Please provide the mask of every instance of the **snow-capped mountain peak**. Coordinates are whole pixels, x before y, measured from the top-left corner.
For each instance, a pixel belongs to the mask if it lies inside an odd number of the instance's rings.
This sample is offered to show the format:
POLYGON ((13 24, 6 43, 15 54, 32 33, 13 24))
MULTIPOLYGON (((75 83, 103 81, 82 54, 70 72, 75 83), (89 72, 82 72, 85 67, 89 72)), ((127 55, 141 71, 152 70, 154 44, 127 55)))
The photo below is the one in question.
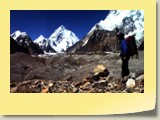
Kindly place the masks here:
POLYGON ((61 26, 56 29, 51 35, 48 39, 49 39, 52 47, 53 48, 58 52, 62 52, 67 51, 65 50, 74 44, 79 41, 78 37, 72 32, 64 27, 62 24, 61 26))
POLYGON ((34 43, 38 44, 44 52, 45 53, 55 53, 56 51, 50 46, 50 42, 48 38, 46 38, 42 35, 40 35, 35 41, 34 39, 34 43))
POLYGON ((47 38, 46 38, 42 35, 40 35, 35 41, 34 39, 34 43, 38 44, 40 47, 43 47, 48 45, 47 38))
POLYGON ((62 25, 60 25, 56 30, 57 32, 65 30, 65 27, 62 25))
POLYGON ((44 39, 47 39, 43 37, 45 36, 41 35, 35 40, 33 41, 36 43, 42 43, 44 39))
POLYGON ((114 10, 110 11, 110 12, 105 19, 100 21, 97 25, 103 29, 107 30, 112 31, 117 27, 117 28, 121 28, 122 27, 124 23, 123 22, 124 19, 128 17, 131 17, 133 21, 136 21, 134 22, 138 21, 142 23, 143 26, 144 24, 144 11, 142 10, 114 10))
POLYGON ((15 32, 11 34, 11 37, 15 40, 20 36, 27 36, 27 33, 26 32, 22 32, 19 30, 15 31, 15 32))
POLYGON ((12 38, 20 44, 24 44, 28 46, 32 43, 32 39, 30 38, 26 32, 22 32, 19 30, 16 31, 10 35, 11 37, 12 38))
POLYGON ((61 26, 60 26, 51 34, 49 38, 46 38, 41 35, 35 40, 34 39, 34 43, 38 44, 45 52, 49 51, 50 52, 54 51, 55 53, 55 51, 59 53, 59 52, 63 52, 67 50, 67 48, 68 48, 73 45, 77 42, 79 41, 78 37, 72 32, 64 27, 62 24, 61 26))
POLYGON ((102 20, 98 23, 90 30, 88 34, 95 30, 96 29, 100 29, 104 30, 113 31, 117 28, 127 36, 124 37, 126 37, 130 35, 135 35, 135 37, 137 41, 137 42, 139 45, 141 41, 139 41, 143 38, 144 32, 144 11, 142 10, 113 10, 111 11, 110 11, 106 18, 103 20, 102 20))
POLYGON ((53 32, 49 38, 50 39, 58 34, 62 33, 66 31, 66 28, 62 25, 60 26, 53 32))
POLYGON ((22 32, 19 30, 16 31, 10 35, 11 39, 14 39, 16 43, 22 47, 23 48, 27 50, 28 50, 29 54, 39 54, 43 53, 43 52, 39 46, 35 44, 34 43, 30 37, 26 32, 22 32))
POLYGON ((56 36, 60 34, 64 34, 64 31, 65 33, 67 29, 62 25, 60 26, 53 32, 49 38, 50 39, 52 39, 56 36))
POLYGON ((37 38, 42 39, 44 39, 44 37, 45 36, 41 35, 37 38))

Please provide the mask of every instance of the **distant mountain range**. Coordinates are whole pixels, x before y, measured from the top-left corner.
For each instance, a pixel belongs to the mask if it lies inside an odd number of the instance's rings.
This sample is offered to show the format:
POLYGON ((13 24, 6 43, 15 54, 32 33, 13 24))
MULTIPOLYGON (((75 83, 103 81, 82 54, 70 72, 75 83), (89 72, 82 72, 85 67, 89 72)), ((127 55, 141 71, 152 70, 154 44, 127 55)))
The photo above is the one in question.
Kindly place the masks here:
POLYGON ((30 52, 30 54, 51 53, 58 52, 56 53, 65 52, 86 52, 107 51, 115 51, 119 50, 119 42, 116 37, 117 32, 121 32, 125 33, 125 37, 132 35, 134 35, 136 39, 137 45, 139 47, 144 48, 144 11, 142 10, 112 10, 107 16, 104 20, 102 20, 98 23, 95 24, 87 34, 86 32, 86 36, 80 40, 78 38, 73 32, 67 29, 62 25, 55 30, 50 36, 49 38, 46 38, 41 35, 35 40, 34 41, 24 32, 17 31, 12 34, 11 35, 11 39, 12 38, 22 47, 28 48, 30 52))
MULTIPOLYGON (((71 31, 66 29, 62 24, 61 26, 56 29, 50 36, 51 37, 47 38, 43 37, 43 35, 40 35, 37 39, 33 41, 26 32, 22 32, 18 30, 11 34, 11 38, 12 38, 21 46, 27 48, 25 47, 30 47, 28 48, 35 46, 33 47, 37 46, 37 48, 45 53, 51 53, 58 52, 56 53, 64 52, 70 47, 75 44, 75 43, 79 41, 78 37, 72 32, 71 31)), ((39 52, 37 53, 41 53, 43 52, 39 52)), ((33 54, 35 53, 30 53, 33 54)))

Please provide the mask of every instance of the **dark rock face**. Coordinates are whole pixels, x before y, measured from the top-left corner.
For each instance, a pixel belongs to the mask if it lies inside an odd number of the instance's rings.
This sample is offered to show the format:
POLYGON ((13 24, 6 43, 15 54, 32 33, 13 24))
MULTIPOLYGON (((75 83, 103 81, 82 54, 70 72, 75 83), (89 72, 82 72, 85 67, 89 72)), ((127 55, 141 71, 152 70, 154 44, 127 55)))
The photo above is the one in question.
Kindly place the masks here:
POLYGON ((10 37, 10 54, 12 54, 18 52, 22 52, 28 54, 29 54, 29 53, 28 49, 25 48, 19 45, 14 39, 10 37))
POLYGON ((83 41, 81 40, 79 41, 75 44, 67 49, 66 52, 72 53, 70 52, 75 52, 76 49, 80 49, 83 43, 83 41))
POLYGON ((56 53, 56 51, 49 45, 51 44, 47 45, 48 46, 43 49, 44 50, 47 52, 56 53))
POLYGON ((92 33, 94 34, 87 35, 83 40, 79 42, 71 48, 68 49, 69 52, 73 51, 78 52, 96 52, 101 51, 99 52, 108 51, 115 51, 119 50, 119 42, 116 37, 116 32, 112 32, 104 30, 96 30, 92 33), (84 45, 85 41, 89 41, 86 44, 85 43, 84 45))
POLYGON ((23 48, 27 49, 31 55, 42 54, 43 54, 43 50, 37 45, 33 42, 31 38, 27 35, 23 36, 25 35, 21 35, 17 37, 15 41, 19 44, 17 45, 19 45, 23 48))

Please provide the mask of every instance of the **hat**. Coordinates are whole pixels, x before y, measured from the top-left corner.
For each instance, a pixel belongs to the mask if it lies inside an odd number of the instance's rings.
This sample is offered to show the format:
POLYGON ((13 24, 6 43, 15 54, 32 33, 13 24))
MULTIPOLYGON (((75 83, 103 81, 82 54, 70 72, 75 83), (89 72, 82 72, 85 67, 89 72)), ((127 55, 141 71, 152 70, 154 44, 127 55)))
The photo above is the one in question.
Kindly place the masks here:
POLYGON ((117 36, 118 39, 120 40, 124 39, 125 34, 123 33, 118 33, 117 36))
POLYGON ((123 33, 119 33, 119 36, 123 36, 124 38, 125 34, 123 33))

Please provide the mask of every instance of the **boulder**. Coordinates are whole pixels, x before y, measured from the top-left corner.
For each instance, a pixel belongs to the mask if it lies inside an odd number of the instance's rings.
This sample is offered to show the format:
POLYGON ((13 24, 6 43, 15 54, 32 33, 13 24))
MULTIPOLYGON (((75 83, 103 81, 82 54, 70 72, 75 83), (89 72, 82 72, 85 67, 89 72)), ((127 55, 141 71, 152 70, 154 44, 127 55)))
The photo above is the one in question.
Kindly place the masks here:
POLYGON ((128 79, 126 83, 127 88, 134 88, 135 86, 135 80, 133 79, 128 79))
POLYGON ((102 72, 106 69, 103 65, 97 65, 96 68, 95 67, 93 71, 94 75, 97 75, 102 72))
POLYGON ((107 77, 109 75, 109 71, 102 65, 98 65, 94 68, 93 73, 93 79, 95 80, 99 80, 100 77, 107 77))

